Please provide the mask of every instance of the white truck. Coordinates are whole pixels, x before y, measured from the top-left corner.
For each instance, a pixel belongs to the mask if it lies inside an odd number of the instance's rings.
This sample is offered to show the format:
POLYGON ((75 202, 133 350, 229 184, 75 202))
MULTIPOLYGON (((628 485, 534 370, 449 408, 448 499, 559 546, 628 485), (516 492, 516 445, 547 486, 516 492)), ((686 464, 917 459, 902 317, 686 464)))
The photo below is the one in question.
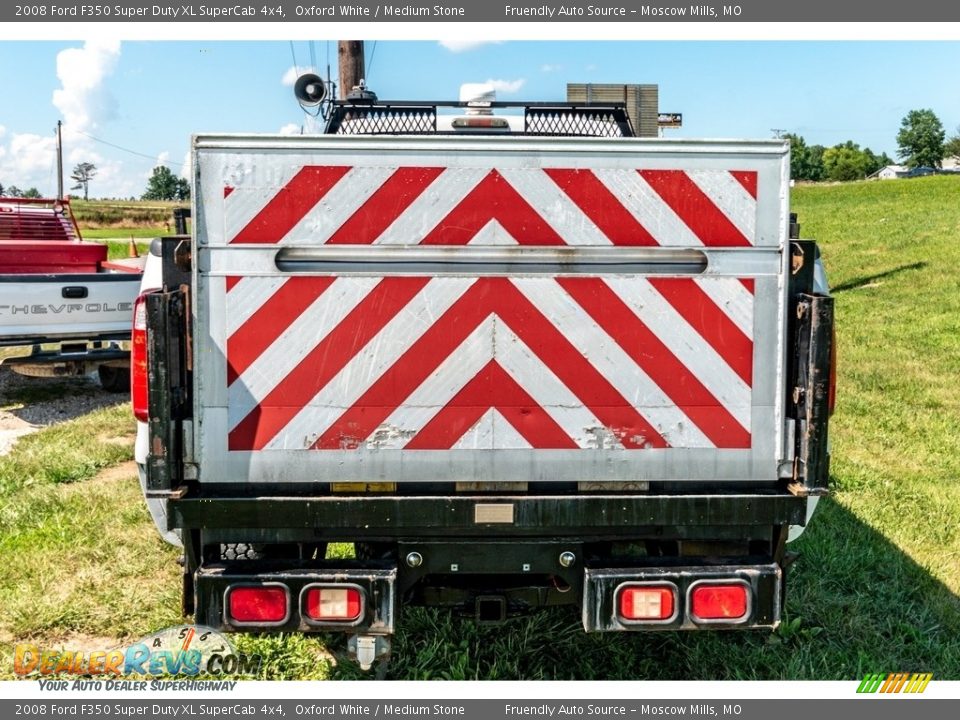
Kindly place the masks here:
POLYGON ((144 429, 137 447, 146 494, 164 533, 177 533, 184 547, 183 609, 200 623, 229 631, 341 631, 364 668, 388 654, 399 604, 442 606, 491 624, 540 607, 568 604, 579 612, 587 632, 774 628, 781 619, 786 540, 805 524, 828 481, 827 425, 832 401, 832 306, 814 242, 800 240, 789 210, 789 149, 782 141, 645 140, 633 138, 622 106, 526 104, 494 123, 502 103, 488 103, 483 112, 453 102, 453 123, 436 103, 382 103, 370 97, 334 103, 324 136, 203 135, 193 138, 194 232, 154 247, 163 277, 137 301, 134 337, 134 406, 144 429), (326 558, 327 543, 354 543, 355 560, 326 558))
POLYGON ((129 389, 129 350, 121 345, 130 338, 130 317, 140 284, 145 257, 108 261, 106 245, 82 240, 67 200, 8 198, 0 197, 0 346, 8 349, 1 361, 20 374, 39 376, 86 374, 96 368, 102 385, 107 390, 121 392, 129 389))

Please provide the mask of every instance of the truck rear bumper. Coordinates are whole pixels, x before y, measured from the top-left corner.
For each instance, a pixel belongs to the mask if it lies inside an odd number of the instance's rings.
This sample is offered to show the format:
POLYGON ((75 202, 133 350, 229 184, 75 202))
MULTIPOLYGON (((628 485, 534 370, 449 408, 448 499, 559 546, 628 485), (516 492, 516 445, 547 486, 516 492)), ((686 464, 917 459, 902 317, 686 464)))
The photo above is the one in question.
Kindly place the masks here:
MULTIPOLYGON (((387 635, 393 634, 398 594, 402 584, 397 567, 365 568, 354 562, 331 567, 272 569, 265 567, 248 570, 227 566, 207 566, 196 574, 197 622, 226 631, 340 631, 352 634, 387 635), (318 605, 310 600, 310 591, 353 592, 357 600, 347 618, 325 620, 312 617, 318 605), (266 591, 280 602, 272 617, 251 620, 240 603, 230 600, 237 592, 266 591)), ((669 630, 773 628, 779 624, 782 572, 776 563, 765 564, 630 568, 587 568, 582 571, 582 595, 579 599, 585 631, 646 631, 669 630), (650 617, 630 618, 630 604, 622 599, 625 592, 638 589, 667 593, 661 614, 659 597, 650 617), (708 597, 707 604, 698 604, 698 593, 714 593, 721 589, 740 594, 731 604, 708 597), (709 608, 709 617, 698 616, 704 606, 709 608)), ((473 596, 478 620, 484 621, 483 614, 498 603, 506 610, 511 595, 486 592, 473 596)))
POLYGON ((168 498, 168 529, 189 528, 273 531, 281 529, 305 532, 318 541, 419 538, 480 537, 617 537, 670 536, 676 538, 743 538, 745 528, 806 524, 806 500, 781 490, 702 494, 486 496, 294 497, 221 497, 187 494, 168 498))

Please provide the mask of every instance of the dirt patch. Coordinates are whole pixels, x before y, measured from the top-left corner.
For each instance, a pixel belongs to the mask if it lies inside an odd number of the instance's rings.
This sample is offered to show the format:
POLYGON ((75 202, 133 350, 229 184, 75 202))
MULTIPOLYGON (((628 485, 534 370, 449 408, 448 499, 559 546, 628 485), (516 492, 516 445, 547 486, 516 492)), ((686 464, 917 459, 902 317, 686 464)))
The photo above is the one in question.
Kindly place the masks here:
POLYGON ((75 418, 98 409, 126 401, 129 397, 127 393, 113 393, 102 390, 95 373, 83 376, 59 378, 37 378, 18 375, 7 367, 0 366, 0 456, 9 453, 19 438, 48 426, 75 418))
POLYGON ((106 483, 130 480, 132 478, 137 478, 138 474, 137 466, 135 462, 131 460, 105 469, 87 482, 100 483, 106 483))

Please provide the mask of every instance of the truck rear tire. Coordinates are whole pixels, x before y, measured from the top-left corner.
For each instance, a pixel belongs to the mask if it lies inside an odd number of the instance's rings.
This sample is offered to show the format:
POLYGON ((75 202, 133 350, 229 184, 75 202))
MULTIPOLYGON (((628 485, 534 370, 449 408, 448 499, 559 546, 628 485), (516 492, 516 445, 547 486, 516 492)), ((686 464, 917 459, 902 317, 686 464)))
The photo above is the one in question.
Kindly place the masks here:
POLYGON ((102 387, 106 391, 116 393, 130 392, 130 369, 127 367, 118 367, 107 365, 99 365, 97 369, 99 381, 102 387))

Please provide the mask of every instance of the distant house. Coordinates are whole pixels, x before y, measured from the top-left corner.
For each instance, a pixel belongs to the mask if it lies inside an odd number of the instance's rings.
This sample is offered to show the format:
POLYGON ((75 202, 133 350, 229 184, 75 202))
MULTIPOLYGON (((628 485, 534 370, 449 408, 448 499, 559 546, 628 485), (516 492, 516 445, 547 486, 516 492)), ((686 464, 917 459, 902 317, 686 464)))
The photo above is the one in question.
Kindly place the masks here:
POLYGON ((868 176, 868 179, 879 179, 883 180, 896 179, 907 177, 910 171, 908 167, 900 165, 888 165, 868 176))
POLYGON ((883 180, 922 177, 937 174, 943 171, 932 167, 924 166, 916 167, 912 169, 901 165, 888 165, 868 176, 868 179, 879 179, 883 180))

